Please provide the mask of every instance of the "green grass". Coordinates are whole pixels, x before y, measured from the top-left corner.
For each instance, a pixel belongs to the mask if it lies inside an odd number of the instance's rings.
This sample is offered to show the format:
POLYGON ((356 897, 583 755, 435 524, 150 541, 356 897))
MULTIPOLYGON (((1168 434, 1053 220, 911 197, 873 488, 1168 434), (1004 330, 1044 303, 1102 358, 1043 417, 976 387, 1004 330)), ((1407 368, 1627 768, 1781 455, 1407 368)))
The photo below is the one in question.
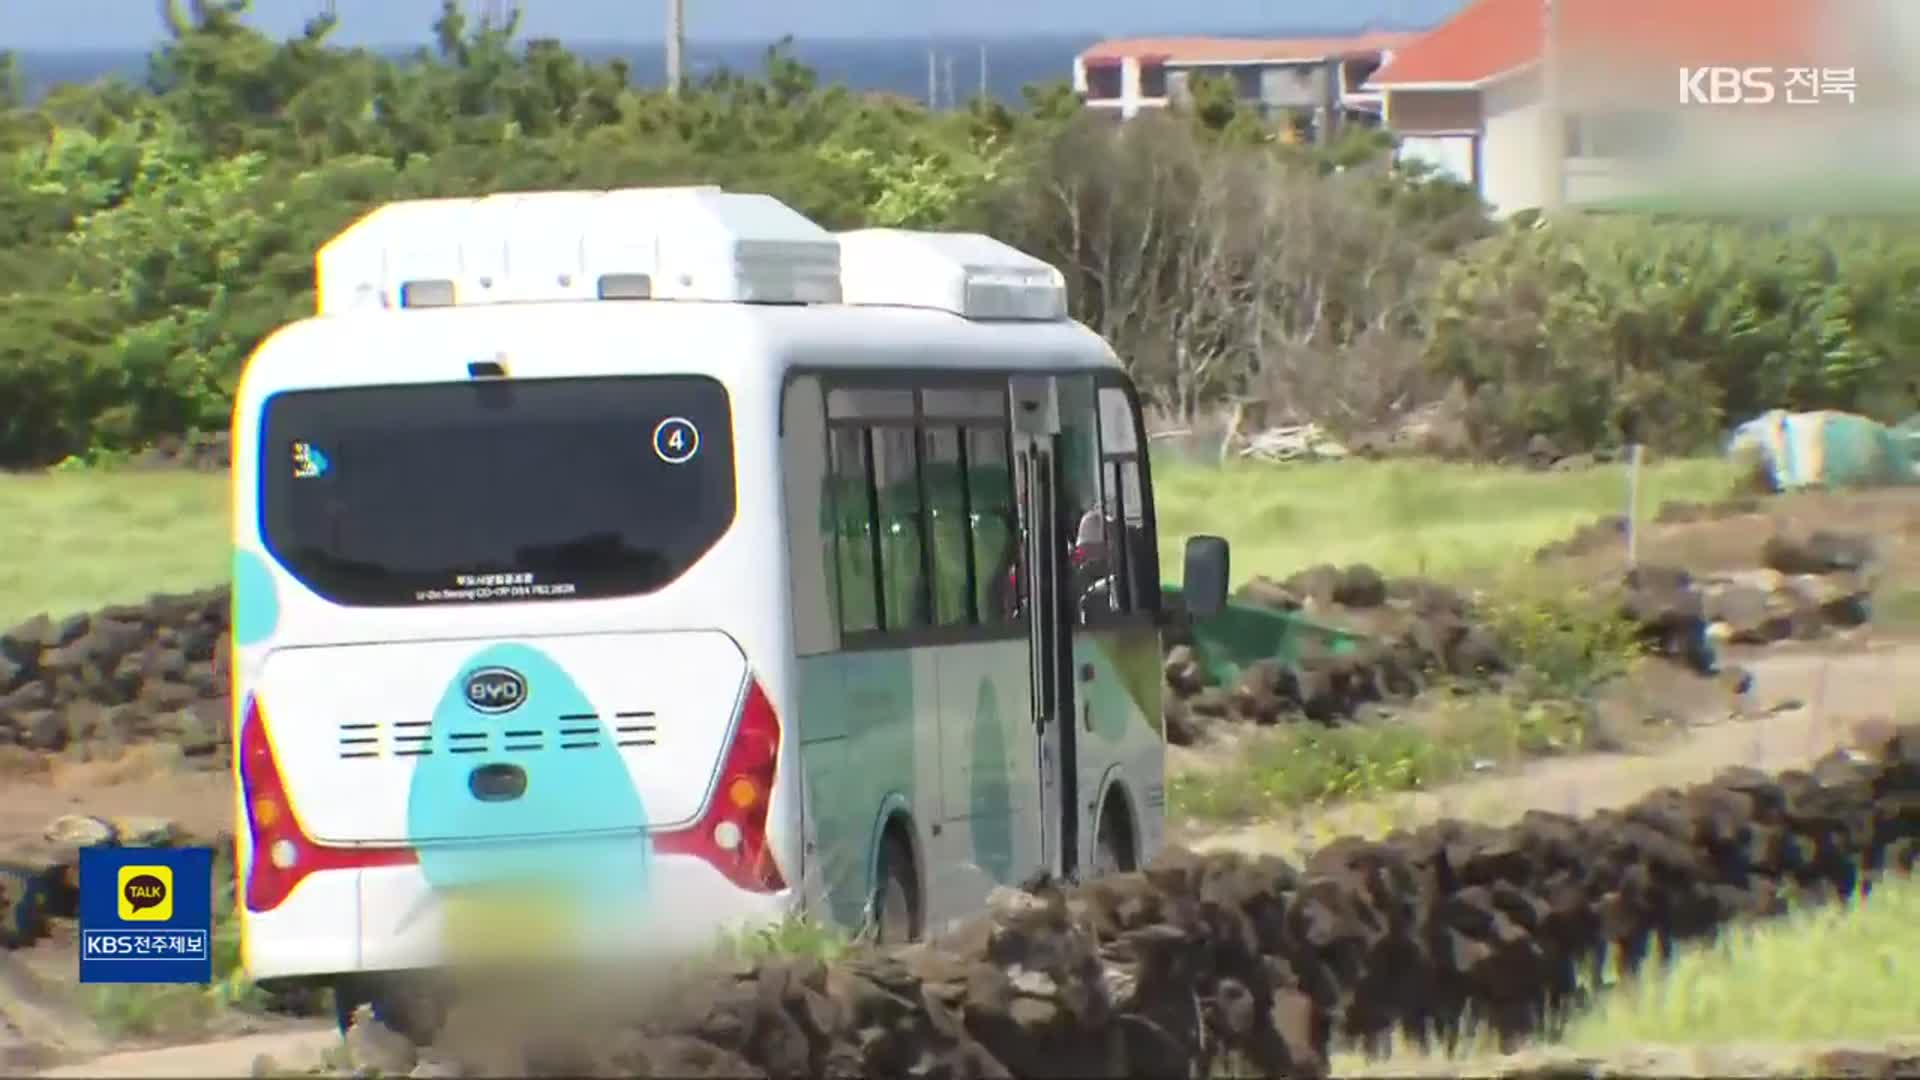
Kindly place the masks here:
POLYGON ((1865 1041, 1920 1036, 1920 881, 1909 879, 1885 882, 1862 900, 1807 907, 1783 918, 1732 928, 1713 943, 1680 951, 1671 965, 1609 989, 1590 1009, 1572 1019, 1559 1041, 1577 1052, 1608 1052, 1637 1045, 1699 1046, 1745 1042, 1786 1043, 1865 1041))
POLYGON ((777 923, 748 930, 722 933, 716 950, 720 958, 742 960, 750 962, 789 957, 809 957, 832 961, 847 953, 855 944, 855 938, 839 927, 801 915, 792 915, 777 923))
POLYGON ((1280 725, 1249 739, 1236 759, 1226 767, 1169 777, 1168 812, 1181 819, 1219 823, 1267 819, 1290 810, 1369 796, 1425 789, 1466 776, 1478 762, 1504 764, 1541 755, 1580 750, 1587 738, 1584 713, 1568 703, 1545 699, 1526 701, 1515 695, 1486 693, 1459 699, 1420 723, 1353 724, 1331 727, 1305 723, 1280 725))
MULTIPOLYGON (((1627 483, 1624 465, 1561 473, 1419 461, 1353 462, 1282 465, 1238 461, 1221 466, 1155 460, 1155 486, 1164 578, 1177 583, 1185 537, 1208 532, 1229 539, 1235 581, 1263 574, 1279 578, 1316 564, 1367 563, 1390 575, 1422 574, 1445 580, 1496 572, 1529 559, 1534 551, 1605 515, 1625 513, 1627 483)), ((1642 474, 1641 511, 1650 517, 1663 501, 1715 501, 1733 492, 1737 470, 1720 460, 1676 460, 1647 465, 1642 474)))
POLYGON ((115 603, 137 601, 154 592, 202 588, 226 579, 229 564, 228 483, 225 475, 78 469, 35 475, 0 474, 0 629, 44 612, 58 617, 115 603))
POLYGON ((1530 758, 1582 750, 1592 743, 1594 712, 1588 703, 1601 684, 1630 672, 1643 652, 1636 628, 1612 606, 1566 589, 1550 575, 1501 572, 1480 602, 1480 618, 1502 643, 1502 654, 1515 668, 1497 689, 1456 684, 1452 689, 1482 691, 1455 696, 1430 693, 1421 700, 1418 720, 1322 727, 1316 724, 1282 724, 1253 734, 1230 760, 1169 779, 1169 809, 1179 818, 1210 822, 1238 822, 1269 817, 1306 806, 1428 788, 1464 777, 1477 763, 1512 764, 1530 758))
POLYGON ((1528 1075, 1529 1064, 1542 1075, 1559 1075, 1545 1067, 1555 1061, 1603 1062, 1628 1074, 1667 1075, 1731 1072, 1765 1062, 1769 1075, 1803 1074, 1814 1052, 1837 1044, 1870 1047, 1920 1038, 1920 1011, 1915 1010, 1916 957, 1920 957, 1920 878, 1888 879, 1864 899, 1805 906, 1780 918, 1726 926, 1714 941, 1685 945, 1664 965, 1652 960, 1634 976, 1621 972, 1616 954, 1581 973, 1581 983, 1595 992, 1590 1005, 1570 1015, 1552 1018, 1538 1039, 1504 1056, 1493 1033, 1472 1022, 1457 1046, 1427 1049, 1398 1036, 1387 1053, 1376 1057, 1346 1045, 1335 1051, 1335 1075, 1388 1077, 1411 1076, 1528 1075))

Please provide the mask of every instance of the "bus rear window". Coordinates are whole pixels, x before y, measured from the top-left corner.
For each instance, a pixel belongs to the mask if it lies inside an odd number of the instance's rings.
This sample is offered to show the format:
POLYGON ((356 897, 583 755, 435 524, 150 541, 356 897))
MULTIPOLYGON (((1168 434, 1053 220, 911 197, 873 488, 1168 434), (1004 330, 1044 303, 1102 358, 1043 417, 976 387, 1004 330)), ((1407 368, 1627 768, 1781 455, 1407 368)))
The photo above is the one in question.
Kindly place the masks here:
POLYGON ((700 376, 647 376, 432 384, 283 392, 268 399, 264 413, 260 469, 262 533, 267 549, 289 571, 330 602, 358 606, 601 598, 645 594, 675 581, 719 540, 734 519, 736 497, 729 398, 719 382, 700 376))

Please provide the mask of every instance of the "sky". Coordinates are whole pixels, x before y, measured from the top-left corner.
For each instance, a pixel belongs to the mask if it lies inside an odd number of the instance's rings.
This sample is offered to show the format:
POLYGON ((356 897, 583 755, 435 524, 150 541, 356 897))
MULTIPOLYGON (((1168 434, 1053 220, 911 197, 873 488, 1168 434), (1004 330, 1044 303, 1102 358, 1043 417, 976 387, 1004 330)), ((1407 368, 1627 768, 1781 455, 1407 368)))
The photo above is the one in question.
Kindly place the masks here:
MULTIPOLYGON (((743 40, 769 42, 789 33, 799 38, 1007 37, 1034 34, 1248 33, 1354 27, 1365 23, 1430 24, 1450 14, 1463 0, 1184 0, 1174 5, 1165 0, 685 0, 688 37, 701 41, 743 40)), ((147 47, 162 37, 161 0, 0 0, 0 48, 40 50, 147 47)), ((663 37, 666 0, 522 0, 526 35, 570 41, 648 42, 663 37)), ((342 22, 337 38, 348 45, 418 44, 426 39, 440 0, 333 0, 342 22)), ((324 0, 254 0, 252 22, 276 36, 290 35, 324 6, 324 0)), ((469 12, 484 11, 489 0, 466 0, 469 12)))

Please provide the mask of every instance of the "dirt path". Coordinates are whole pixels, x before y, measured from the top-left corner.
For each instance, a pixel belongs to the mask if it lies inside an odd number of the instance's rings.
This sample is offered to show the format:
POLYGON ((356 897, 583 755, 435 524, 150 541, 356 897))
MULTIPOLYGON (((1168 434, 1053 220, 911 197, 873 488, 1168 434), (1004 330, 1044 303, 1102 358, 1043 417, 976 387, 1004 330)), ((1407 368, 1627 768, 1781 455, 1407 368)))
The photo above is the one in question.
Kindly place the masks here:
POLYGON ((284 1031, 248 1035, 189 1045, 113 1053, 33 1074, 42 1077, 134 1078, 199 1077, 242 1077, 252 1075, 255 1061, 265 1055, 283 1070, 304 1071, 319 1063, 322 1053, 340 1041, 332 1025, 317 1025, 284 1031))
POLYGON ((1342 834, 1375 835, 1448 816, 1501 825, 1533 809, 1580 815, 1622 806, 1655 789, 1707 781, 1725 768, 1744 765, 1770 772, 1802 766, 1830 751, 1856 743, 1863 726, 1888 719, 1915 703, 1903 693, 1902 671, 1920 663, 1920 644, 1908 643, 1847 654, 1780 651, 1749 658, 1744 664, 1755 676, 1746 719, 1702 717, 1672 741, 1644 753, 1590 754, 1534 762, 1517 770, 1438 788, 1305 811, 1286 820, 1249 825, 1181 839, 1195 849, 1298 855, 1342 834))
POLYGON ((19 1075, 64 1059, 97 1055, 106 1051, 109 1047, 90 1021, 78 1014, 70 999, 71 991, 48 981, 15 955, 0 951, 0 1075, 19 1075))
POLYGON ((232 774, 225 769, 188 769, 163 760, 148 760, 134 754, 124 761, 69 764, 64 762, 41 774, 0 776, 7 797, 0 799, 0 841, 33 843, 52 820, 64 814, 84 814, 110 819, 126 817, 165 818, 190 835, 203 838, 231 828, 234 802, 232 774))
POLYGON ((0 952, 0 1076, 127 1077, 205 1077, 250 1075, 255 1058, 267 1054, 283 1067, 303 1070, 319 1062, 322 1051, 338 1043, 338 1034, 330 1023, 263 1019, 248 1022, 253 1030, 173 1046, 118 1043, 104 1036, 77 998, 75 985, 52 978, 22 955, 0 952))

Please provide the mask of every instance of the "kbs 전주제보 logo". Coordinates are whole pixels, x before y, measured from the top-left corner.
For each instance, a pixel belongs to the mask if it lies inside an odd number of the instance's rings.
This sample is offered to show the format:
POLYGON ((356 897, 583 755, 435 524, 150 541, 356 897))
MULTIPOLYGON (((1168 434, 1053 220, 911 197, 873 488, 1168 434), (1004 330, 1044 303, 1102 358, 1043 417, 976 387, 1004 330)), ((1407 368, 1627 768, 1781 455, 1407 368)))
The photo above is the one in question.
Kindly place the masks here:
POLYGON ((208 848, 85 848, 79 853, 80 983, 211 983, 212 887, 212 851, 208 848))

